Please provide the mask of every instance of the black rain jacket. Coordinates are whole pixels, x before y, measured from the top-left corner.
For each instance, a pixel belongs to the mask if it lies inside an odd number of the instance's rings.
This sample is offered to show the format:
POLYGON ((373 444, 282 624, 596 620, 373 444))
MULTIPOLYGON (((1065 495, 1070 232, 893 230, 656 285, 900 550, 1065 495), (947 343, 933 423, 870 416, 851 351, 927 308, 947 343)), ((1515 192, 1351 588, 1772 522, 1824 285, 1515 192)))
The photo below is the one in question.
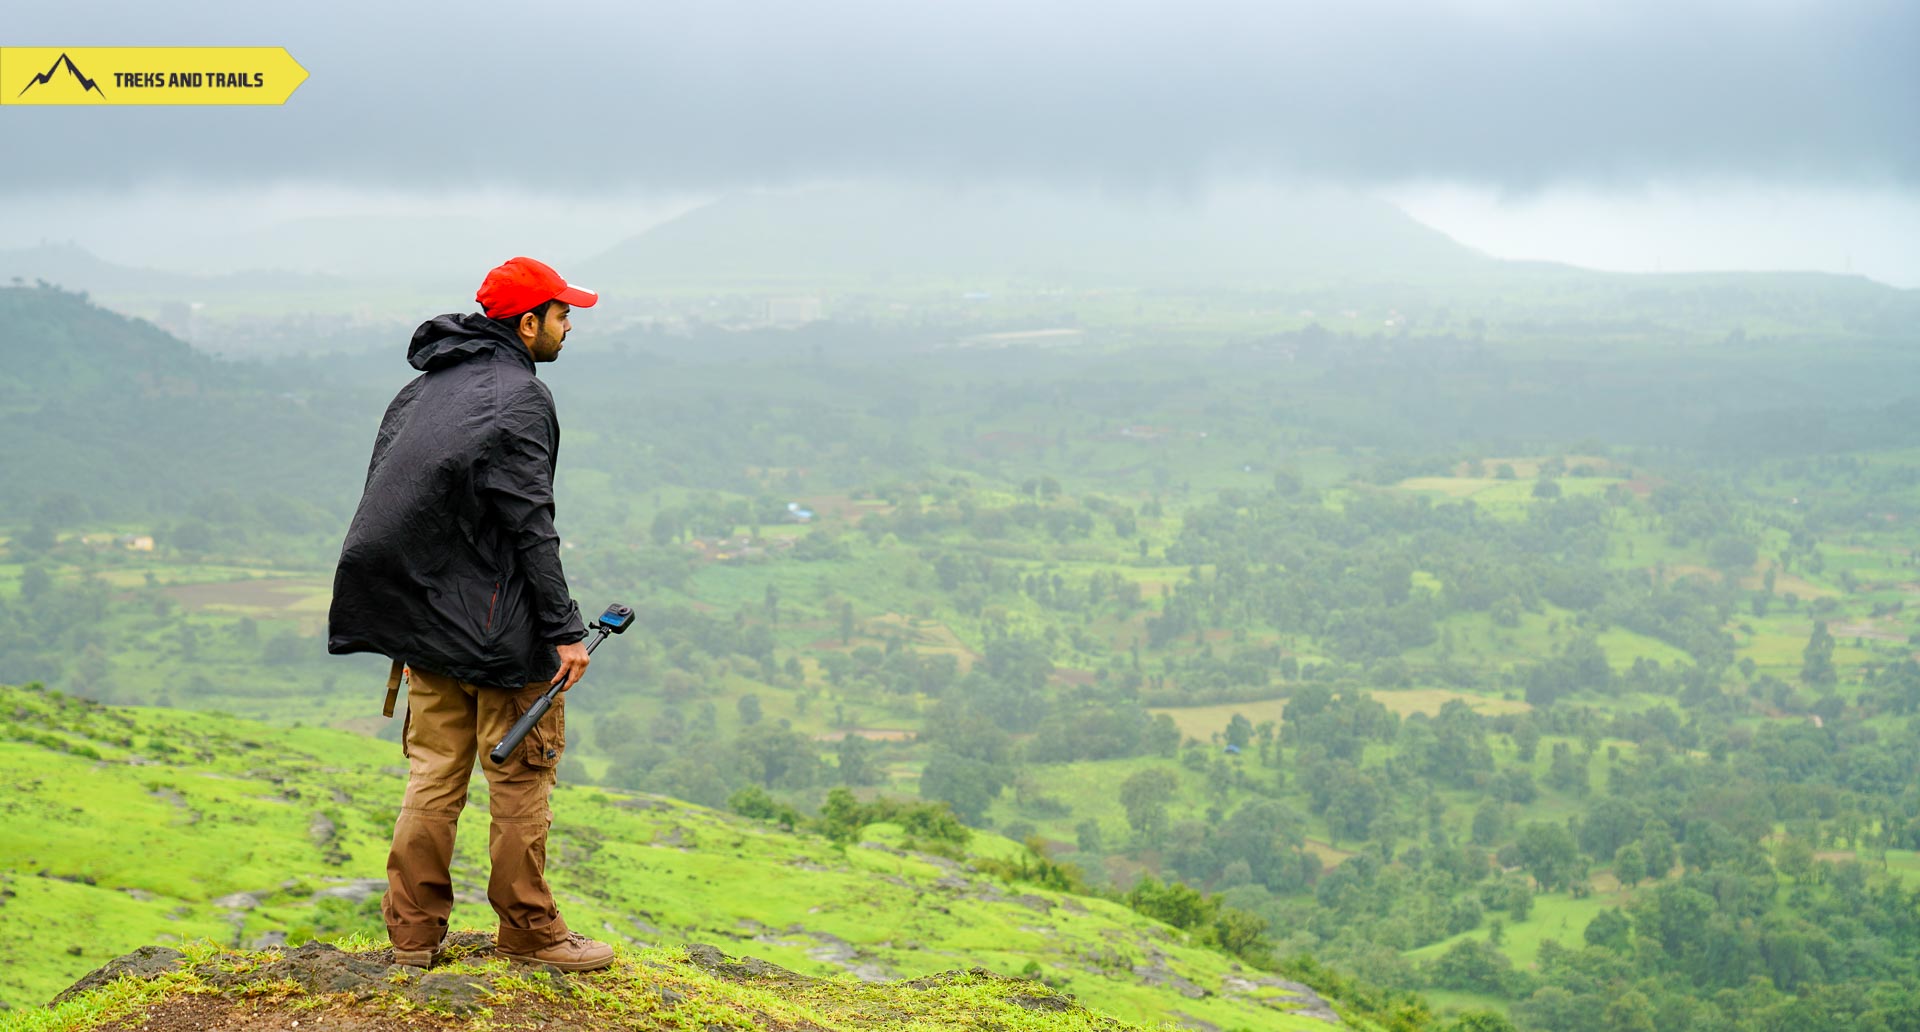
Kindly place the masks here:
POLYGON ((407 360, 422 372, 390 402, 378 431, 363 495, 342 547, 329 616, 329 653, 373 652, 473 684, 512 689, 551 679, 560 667, 554 646, 584 639, 585 627, 565 581, 554 523, 552 486, 560 437, 552 394, 537 378, 531 353, 507 328, 477 313, 440 316, 421 325, 412 338, 407 360))

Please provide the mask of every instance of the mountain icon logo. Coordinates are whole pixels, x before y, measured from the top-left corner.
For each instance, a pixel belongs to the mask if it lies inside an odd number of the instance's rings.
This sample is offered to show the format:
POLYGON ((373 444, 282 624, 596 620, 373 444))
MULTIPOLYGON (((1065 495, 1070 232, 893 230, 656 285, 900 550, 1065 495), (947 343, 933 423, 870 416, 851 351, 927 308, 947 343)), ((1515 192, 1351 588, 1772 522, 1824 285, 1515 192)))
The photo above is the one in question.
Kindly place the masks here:
POLYGON ((20 95, 24 95, 29 89, 39 85, 44 85, 50 82, 63 65, 75 80, 87 91, 97 93, 104 97, 104 93, 95 80, 88 77, 80 71, 68 55, 63 52, 46 72, 34 76, 21 91, 20 95))

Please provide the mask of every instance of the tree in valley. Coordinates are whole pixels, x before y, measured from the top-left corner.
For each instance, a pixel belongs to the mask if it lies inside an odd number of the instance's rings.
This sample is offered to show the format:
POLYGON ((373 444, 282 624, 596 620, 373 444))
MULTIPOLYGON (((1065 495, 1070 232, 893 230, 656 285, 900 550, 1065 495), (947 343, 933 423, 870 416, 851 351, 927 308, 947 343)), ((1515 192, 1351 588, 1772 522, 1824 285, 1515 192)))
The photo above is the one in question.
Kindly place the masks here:
POLYGON ((1802 682, 1809 687, 1828 687, 1836 683, 1837 677, 1832 658, 1835 646, 1835 642, 1825 621, 1816 621, 1809 640, 1803 651, 1802 682))
POLYGON ((1580 853, 1573 837, 1562 824, 1536 821, 1523 826, 1516 844, 1516 852, 1520 863, 1544 891, 1565 887, 1574 879, 1580 853))
POLYGON ((1120 786, 1120 800, 1125 811, 1129 825, 1138 836, 1145 840, 1153 840, 1164 830, 1167 820, 1166 805, 1172 798, 1178 787, 1177 777, 1169 771, 1157 766, 1139 771, 1128 777, 1120 786))

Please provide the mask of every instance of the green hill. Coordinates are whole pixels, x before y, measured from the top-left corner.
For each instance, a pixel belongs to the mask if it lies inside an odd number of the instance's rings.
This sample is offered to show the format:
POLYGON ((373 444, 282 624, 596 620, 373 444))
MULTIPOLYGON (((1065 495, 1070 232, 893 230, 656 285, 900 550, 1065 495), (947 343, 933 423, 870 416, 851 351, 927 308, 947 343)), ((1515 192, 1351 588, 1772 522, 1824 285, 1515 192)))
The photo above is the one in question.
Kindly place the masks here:
POLYGON ((161 392, 192 393, 236 383, 236 369, 199 353, 151 324, 132 320, 87 303, 82 296, 57 289, 19 286, 0 288, 0 316, 9 328, 0 341, 0 413, 35 408, 44 400, 68 405, 104 390, 139 395, 161 392))
POLYGON ((40 503, 60 495, 103 519, 184 511, 191 502, 238 489, 252 495, 283 492, 303 499, 330 494, 351 498, 364 468, 367 435, 384 400, 322 390, 287 373, 207 356, 151 324, 90 304, 85 295, 44 287, 0 287, 0 406, 0 432, 10 444, 0 462, 0 481, 19 488, 0 494, 0 518, 25 521, 40 503))
MULTIPOLYGON (((16 788, 0 798, 9 832, 0 848, 0 999, 17 1008, 42 1002, 100 964, 144 944, 172 944, 210 963, 216 947, 257 949, 357 933, 364 949, 382 937, 377 908, 381 865, 403 778, 393 746, 350 734, 311 728, 277 728, 218 715, 104 706, 30 687, 0 689, 0 778, 16 788)), ((1249 967, 1115 902, 1005 881, 984 871, 1023 852, 1010 841, 984 835, 951 856, 918 848, 897 826, 873 825, 850 847, 667 799, 563 787, 556 793, 552 879, 570 923, 627 949, 627 961, 601 981, 579 979, 611 994, 642 965, 687 941, 711 941, 809 977, 837 979, 817 1002, 828 1013, 871 992, 845 980, 910 979, 975 968, 1038 979, 1098 1010, 1146 1025, 1175 1020, 1199 1028, 1325 1029, 1325 1004, 1311 991, 1249 967)), ((478 784, 456 851, 454 927, 491 927, 483 896, 486 847, 485 788, 478 784)), ((1094 1019, 1041 1012, 1030 1028, 1103 1027, 1094 1019)), ((1004 982, 975 979, 978 993, 1007 995, 1004 982)), ((843 1023, 812 1017, 822 1027, 864 1027, 850 1017, 843 1023)), ((215 967, 263 963, 229 956, 215 967)), ((1055 998, 1039 986, 1026 987, 1038 1000, 1055 998)))

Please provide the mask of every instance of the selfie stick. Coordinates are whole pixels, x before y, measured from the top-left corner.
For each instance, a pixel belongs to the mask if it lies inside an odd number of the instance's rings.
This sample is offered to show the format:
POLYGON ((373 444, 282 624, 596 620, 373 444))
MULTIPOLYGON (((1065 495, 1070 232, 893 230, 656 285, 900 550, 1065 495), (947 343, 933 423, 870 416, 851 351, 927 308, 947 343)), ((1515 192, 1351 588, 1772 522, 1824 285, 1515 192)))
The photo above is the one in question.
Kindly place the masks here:
MULTIPOLYGON (((495 766, 502 764, 513 752, 547 712, 567 682, 562 679, 536 700, 511 728, 506 737, 489 752, 488 757, 495 766)), ((611 634, 623 633, 633 621, 633 610, 629 607, 615 602, 596 620, 588 626, 598 634, 586 647, 589 655, 611 634)))

